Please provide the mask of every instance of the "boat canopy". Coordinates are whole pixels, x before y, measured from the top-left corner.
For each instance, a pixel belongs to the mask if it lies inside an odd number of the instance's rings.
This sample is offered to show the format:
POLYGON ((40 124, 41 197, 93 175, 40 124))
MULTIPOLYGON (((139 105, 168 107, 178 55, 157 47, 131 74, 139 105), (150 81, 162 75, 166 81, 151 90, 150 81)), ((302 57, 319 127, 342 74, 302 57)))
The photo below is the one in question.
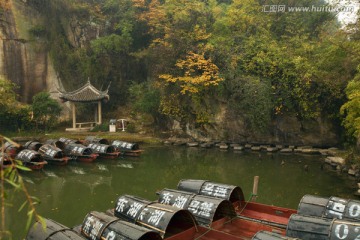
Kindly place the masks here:
POLYGON ((67 138, 63 137, 62 137, 58 139, 60 140, 59 141, 64 143, 65 145, 72 144, 80 144, 81 142, 77 140, 67 138))
POLYGON ((360 221, 360 201, 354 200, 345 199, 334 197, 327 198, 310 195, 305 195, 301 200, 298 209, 298 214, 310 216, 315 216, 332 219, 334 218, 348 220, 356 221, 360 221))
POLYGON ((156 232, 150 229, 139 226, 132 223, 127 222, 101 212, 91 211, 85 218, 82 224, 81 229, 81 233, 89 239, 99 240, 108 239, 116 239, 139 240, 162 240, 161 236, 156 232))
POLYGON ((63 150, 65 147, 65 143, 60 141, 61 140, 53 139, 49 139, 44 143, 48 144, 53 145, 63 150))
POLYGON ((124 151, 128 151, 139 150, 139 145, 136 143, 131 143, 123 141, 122 141, 117 140, 113 141, 111 145, 114 146, 120 150, 124 151))
POLYGON ((44 161, 41 159, 41 155, 37 152, 33 150, 23 149, 25 150, 20 151, 18 155, 14 158, 17 160, 19 160, 25 163, 34 162, 39 162, 44 161))
POLYGON ((199 224, 204 225, 210 227, 212 222, 220 219, 226 217, 230 219, 236 216, 234 207, 230 201, 223 199, 205 196, 198 195, 188 192, 170 189, 164 189, 158 193, 159 197, 158 202, 162 204, 166 204, 180 209, 184 209, 188 210, 192 213, 199 224))
POLYGON ((95 136, 89 136, 85 138, 84 143, 86 145, 91 144, 89 143, 104 144, 108 145, 110 144, 108 140, 104 138, 99 138, 95 136))
POLYGON ((39 149, 42 145, 40 142, 34 141, 29 141, 25 143, 24 147, 27 149, 31 150, 38 151, 39 149))
POLYGON ((103 144, 91 143, 87 146, 90 148, 96 153, 103 153, 101 154, 113 153, 115 152, 115 148, 114 146, 103 144))
POLYGON ((197 194, 224 199, 231 201, 232 203, 241 201, 245 201, 243 192, 241 188, 237 186, 217 183, 206 180, 184 179, 179 181, 177 188, 179 190, 190 192, 197 194))
POLYGON ((46 228, 45 226, 45 229, 40 222, 36 222, 30 229, 27 235, 25 240, 47 240, 51 239, 72 240, 82 240, 86 239, 84 238, 79 235, 73 230, 53 220, 49 219, 44 219, 46 228))
POLYGON ((44 145, 40 147, 39 152, 45 156, 43 157, 56 158, 63 158, 64 156, 64 155, 63 151, 59 148, 53 145, 48 144, 44 144, 44 145))
POLYGON ((92 149, 81 144, 75 144, 71 143, 71 144, 66 145, 64 151, 66 155, 71 156, 76 156, 91 155, 93 153, 92 149))
POLYGON ((187 210, 181 210, 177 208, 171 206, 148 201, 144 199, 129 195, 124 195, 119 197, 117 201, 115 206, 114 215, 117 217, 128 221, 151 229, 156 231, 164 238, 172 236, 196 226, 196 221, 191 213, 187 210))

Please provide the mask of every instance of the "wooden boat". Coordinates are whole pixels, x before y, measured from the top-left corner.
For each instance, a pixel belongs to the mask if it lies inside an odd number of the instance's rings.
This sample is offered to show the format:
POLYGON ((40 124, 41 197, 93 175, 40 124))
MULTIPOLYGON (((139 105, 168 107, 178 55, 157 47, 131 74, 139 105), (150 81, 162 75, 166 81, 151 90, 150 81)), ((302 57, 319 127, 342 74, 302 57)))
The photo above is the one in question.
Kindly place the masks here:
POLYGON ((110 159, 117 158, 120 154, 120 152, 118 151, 116 151, 115 147, 114 147, 110 145, 95 143, 91 143, 87 145, 90 148, 102 158, 106 158, 110 159))
POLYGON ((111 143, 112 147, 113 145, 119 152, 120 150, 121 155, 127 156, 131 156, 136 157, 140 156, 143 151, 139 149, 139 145, 136 143, 131 143, 118 140, 116 140, 111 143))
POLYGON ((85 146, 81 144, 70 143, 65 146, 64 151, 65 155, 69 157, 71 159, 83 162, 92 162, 96 160, 98 156, 98 154, 94 153, 91 148, 85 146))
POLYGON ((121 219, 147 227, 156 231, 164 238, 176 240, 213 239, 235 240, 236 239, 250 239, 259 231, 277 232, 283 236, 285 235, 285 230, 262 222, 241 218, 235 214, 235 210, 230 201, 221 199, 173 190, 172 192, 166 191, 162 193, 158 203, 152 202, 141 198, 128 195, 121 196, 117 201, 115 206, 113 215, 121 219), (180 218, 175 215, 182 210, 182 216, 190 213, 194 220, 195 224, 191 224, 190 217, 184 217, 180 218), (179 231, 168 231, 174 228, 179 231))
MULTIPOLYGON (((275 209, 281 209, 285 213, 276 214, 271 206, 249 202, 243 203, 236 200, 242 198, 238 187, 201 180, 181 180, 178 187, 192 186, 191 191, 164 189, 158 193, 158 201, 154 202, 130 195, 122 195, 117 199, 114 209, 110 210, 105 213, 93 212, 87 214, 81 226, 71 229, 85 238, 96 240, 112 239, 143 240, 158 240, 162 239, 175 240, 294 240, 337 240, 341 239, 350 240, 357 239, 359 235, 360 223, 355 221, 346 221, 338 219, 327 218, 294 214, 285 220, 290 213, 296 212, 295 210, 275 207, 275 209), (219 186, 228 190, 222 192, 214 191, 219 186), (202 194, 193 193, 200 189, 202 194), (241 211, 235 209, 240 206, 242 207, 241 211), (208 184, 215 185, 211 189, 208 184), (286 223, 285 230, 282 223, 286 223), (215 194, 219 197, 209 196, 215 194), (207 185, 207 189, 201 189, 207 185)), ((334 202, 345 206, 345 214, 353 215, 360 212, 359 201, 351 200, 344 201, 332 198, 325 203, 325 199, 305 196, 298 207, 314 214, 326 213, 327 206, 339 211, 334 205, 334 202)), ((34 234, 33 230, 28 231, 34 236, 44 234, 42 228, 37 227, 41 234, 34 234)), ((56 232, 68 231, 66 227, 62 226, 56 232)), ((36 239, 48 239, 32 237, 25 240, 36 239)), ((55 234, 51 230, 48 234, 55 234)), ((73 239, 64 237, 60 239, 73 239)), ((339 216, 337 213, 331 216, 339 216)))
MULTIPOLYGON (((120 196, 117 200, 114 208, 106 213, 92 212, 86 216, 81 226, 73 229, 79 234, 88 239, 100 240, 107 239, 123 239, 158 240, 162 239, 179 240, 247 240, 253 239, 256 240, 285 240, 296 239, 289 237, 285 237, 285 230, 280 227, 252 219, 249 215, 247 220, 235 212, 235 206, 239 206, 229 200, 241 199, 241 195, 240 188, 229 185, 219 184, 217 185, 223 187, 227 186, 229 199, 219 198, 178 190, 165 189, 158 193, 159 199, 155 202, 129 195, 120 196)), ((266 209, 266 205, 262 205, 262 209, 266 209)), ((37 231, 43 231, 39 227, 37 231)), ((30 231, 34 237, 34 231, 30 231)), ((249 209, 256 210, 253 207, 249 209)), ((181 184, 185 185, 186 181, 181 184)), ((204 181, 206 183, 210 181, 204 181)))
POLYGON ((179 181, 177 188, 179 190, 185 191, 201 195, 224 199, 229 200, 233 205, 239 218, 246 220, 250 219, 257 222, 271 226, 279 230, 275 230, 278 232, 284 233, 291 215, 297 213, 297 211, 293 209, 284 208, 275 206, 265 205, 260 203, 245 201, 244 195, 242 190, 240 187, 232 185, 218 183, 205 180, 189 179, 184 179, 179 181))
POLYGON ((39 170, 43 168, 47 163, 44 159, 42 159, 41 155, 37 152, 33 150, 23 149, 25 150, 20 151, 15 158, 15 160, 17 160, 21 161, 24 165, 25 166, 33 170, 39 170))
POLYGON ((68 162, 70 158, 66 156, 62 150, 53 145, 47 144, 45 144, 41 146, 38 151, 47 162, 51 164, 60 165, 66 165, 68 162))

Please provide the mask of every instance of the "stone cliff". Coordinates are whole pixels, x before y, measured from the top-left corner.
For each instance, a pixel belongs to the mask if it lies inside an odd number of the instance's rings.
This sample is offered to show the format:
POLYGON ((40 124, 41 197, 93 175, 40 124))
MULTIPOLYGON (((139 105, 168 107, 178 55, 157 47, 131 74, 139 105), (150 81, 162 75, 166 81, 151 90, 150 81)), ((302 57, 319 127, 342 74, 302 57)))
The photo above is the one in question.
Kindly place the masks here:
POLYGON ((27 6, 26 1, 16 1, 11 1, 6 5, 1 6, 0 13, 0 75, 1 75, 17 84, 19 87, 18 93, 22 102, 31 102, 32 96, 41 91, 46 90, 52 92, 56 92, 56 86, 58 79, 50 59, 46 46, 45 39, 34 37, 29 34, 29 30, 43 21, 38 13, 33 9, 27 6))

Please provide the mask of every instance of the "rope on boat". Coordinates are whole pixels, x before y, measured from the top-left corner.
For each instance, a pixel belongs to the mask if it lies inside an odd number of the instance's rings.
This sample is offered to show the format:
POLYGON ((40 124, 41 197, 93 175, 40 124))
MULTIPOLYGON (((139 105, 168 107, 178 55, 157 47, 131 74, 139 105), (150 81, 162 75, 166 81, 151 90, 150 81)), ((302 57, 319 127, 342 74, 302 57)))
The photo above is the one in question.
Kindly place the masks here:
POLYGON ((254 196, 257 196, 257 194, 251 193, 249 198, 248 201, 246 201, 244 206, 238 214, 237 213, 236 216, 225 222, 223 223, 226 224, 232 221, 237 218, 238 218, 238 215, 240 215, 244 210, 247 206, 247 205, 251 200, 254 196))
MULTIPOLYGON (((215 231, 219 232, 219 231, 210 227, 209 226, 208 230, 193 240, 197 240, 204 236, 209 232, 211 231, 215 231)), ((241 214, 246 207, 247 205, 251 200, 254 196, 257 196, 257 194, 251 193, 248 202, 247 200, 244 206, 241 210, 239 214, 241 214)), ((225 222, 224 221, 224 225, 232 221, 238 217, 239 216, 236 216, 234 217, 229 220, 225 222)))

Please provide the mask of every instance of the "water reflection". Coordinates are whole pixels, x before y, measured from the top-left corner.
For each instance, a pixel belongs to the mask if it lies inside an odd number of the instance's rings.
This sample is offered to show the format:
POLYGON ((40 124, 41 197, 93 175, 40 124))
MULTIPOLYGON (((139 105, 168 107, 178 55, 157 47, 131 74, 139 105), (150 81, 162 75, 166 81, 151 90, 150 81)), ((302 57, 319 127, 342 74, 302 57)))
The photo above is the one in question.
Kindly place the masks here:
MULTIPOLYGON (((322 162, 319 156, 291 155, 225 151, 220 151, 216 149, 209 149, 178 147, 148 147, 140 158, 125 158, 117 160, 98 160, 92 164, 72 162, 67 166, 46 166, 44 171, 25 173, 23 176, 31 194, 40 198, 42 202, 38 207, 39 212, 44 216, 55 220, 67 226, 72 226, 81 223, 86 214, 92 210, 103 211, 113 207, 117 198, 124 194, 132 194, 152 200, 157 199, 155 192, 166 187, 175 189, 179 180, 188 178, 203 179, 237 185, 243 189, 246 199, 250 196, 253 178, 256 174, 260 177, 258 202, 286 207, 296 208, 302 196, 306 194, 315 194, 323 196, 330 196, 334 195, 347 198, 353 198, 352 194, 354 190, 355 183, 344 176, 321 168, 322 162), (308 166, 306 171, 304 165, 308 166)), ((20 239, 24 238, 24 233, 18 230, 24 228, 26 216, 24 212, 18 213, 16 208, 7 208, 7 220, 6 224, 14 233, 14 239, 20 239)), ((13 194, 8 199, 16 206, 20 206, 24 200, 22 196, 13 194)))

